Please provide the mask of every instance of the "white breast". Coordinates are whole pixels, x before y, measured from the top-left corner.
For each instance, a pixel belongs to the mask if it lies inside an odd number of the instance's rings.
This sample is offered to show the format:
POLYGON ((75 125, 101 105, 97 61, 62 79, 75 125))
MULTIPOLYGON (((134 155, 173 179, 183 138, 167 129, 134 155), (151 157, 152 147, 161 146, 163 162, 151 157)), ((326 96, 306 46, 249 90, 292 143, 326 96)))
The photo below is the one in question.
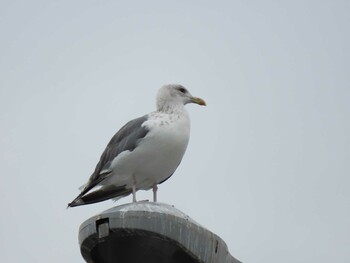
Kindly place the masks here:
POLYGON ((121 154, 113 161, 113 177, 104 183, 113 183, 117 185, 126 185, 131 188, 134 178, 136 182, 137 189, 150 189, 153 185, 161 182, 173 174, 180 162, 186 150, 188 144, 190 132, 190 121, 187 112, 185 111, 180 114, 170 114, 157 112, 150 114, 150 119, 143 124, 146 127, 151 131, 143 138, 137 148, 130 152, 128 151, 121 154))

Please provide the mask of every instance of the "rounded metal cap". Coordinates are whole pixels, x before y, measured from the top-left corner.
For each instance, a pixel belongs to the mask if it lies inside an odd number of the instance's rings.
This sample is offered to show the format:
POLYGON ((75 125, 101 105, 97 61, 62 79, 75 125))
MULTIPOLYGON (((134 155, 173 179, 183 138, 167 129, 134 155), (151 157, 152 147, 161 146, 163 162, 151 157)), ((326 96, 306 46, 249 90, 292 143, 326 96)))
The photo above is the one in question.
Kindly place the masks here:
POLYGON ((86 262, 91 263, 110 263, 108 262, 129 263, 139 262, 148 263, 154 262, 161 263, 173 263, 177 262, 188 263, 196 263, 200 262, 205 263, 213 262, 218 263, 233 263, 240 262, 231 256, 224 241, 216 235, 206 229, 177 209, 172 206, 163 203, 143 202, 139 202, 115 207, 89 219, 80 226, 79 235, 79 242, 82 255, 86 262))

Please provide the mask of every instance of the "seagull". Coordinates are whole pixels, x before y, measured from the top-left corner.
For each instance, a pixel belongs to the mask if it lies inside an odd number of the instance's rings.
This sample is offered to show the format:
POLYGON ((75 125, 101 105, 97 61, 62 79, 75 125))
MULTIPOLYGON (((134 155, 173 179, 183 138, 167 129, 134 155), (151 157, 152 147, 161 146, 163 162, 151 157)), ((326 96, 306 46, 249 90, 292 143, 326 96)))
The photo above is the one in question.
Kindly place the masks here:
POLYGON ((204 100, 197 97, 193 97, 189 91, 183 86, 178 84, 169 84, 161 87, 158 92, 156 99, 156 111, 130 121, 125 124, 112 138, 101 156, 99 161, 94 171, 88 180, 86 184, 81 187, 81 192, 67 207, 72 207, 95 203, 110 199, 117 200, 132 193, 133 202, 136 202, 136 191, 153 189, 153 201, 157 203, 157 194, 158 184, 162 183, 172 176, 179 165, 183 157, 187 147, 190 135, 190 119, 185 107, 186 104, 193 103, 204 106, 206 105, 204 100))

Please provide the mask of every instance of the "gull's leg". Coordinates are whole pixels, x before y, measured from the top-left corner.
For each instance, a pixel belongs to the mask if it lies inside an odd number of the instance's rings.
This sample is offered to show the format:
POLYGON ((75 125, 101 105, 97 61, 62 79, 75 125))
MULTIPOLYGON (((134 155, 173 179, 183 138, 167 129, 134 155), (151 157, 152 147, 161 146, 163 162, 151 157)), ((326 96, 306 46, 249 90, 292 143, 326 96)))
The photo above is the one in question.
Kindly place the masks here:
POLYGON ((133 203, 137 202, 136 199, 136 181, 134 177, 133 176, 133 181, 132 190, 133 202, 132 200, 133 203))
POLYGON ((153 188, 153 202, 157 202, 157 191, 158 189, 157 184, 154 184, 152 190, 153 188))

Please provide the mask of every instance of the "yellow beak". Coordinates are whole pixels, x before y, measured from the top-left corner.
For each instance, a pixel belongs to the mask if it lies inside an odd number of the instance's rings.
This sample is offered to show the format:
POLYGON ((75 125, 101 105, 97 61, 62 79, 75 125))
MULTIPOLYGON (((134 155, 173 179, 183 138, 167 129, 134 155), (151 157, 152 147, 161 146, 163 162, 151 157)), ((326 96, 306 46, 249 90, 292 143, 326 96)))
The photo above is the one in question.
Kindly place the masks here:
POLYGON ((191 101, 194 103, 198 104, 199 105, 206 106, 206 103, 203 99, 195 97, 191 97, 191 101))

